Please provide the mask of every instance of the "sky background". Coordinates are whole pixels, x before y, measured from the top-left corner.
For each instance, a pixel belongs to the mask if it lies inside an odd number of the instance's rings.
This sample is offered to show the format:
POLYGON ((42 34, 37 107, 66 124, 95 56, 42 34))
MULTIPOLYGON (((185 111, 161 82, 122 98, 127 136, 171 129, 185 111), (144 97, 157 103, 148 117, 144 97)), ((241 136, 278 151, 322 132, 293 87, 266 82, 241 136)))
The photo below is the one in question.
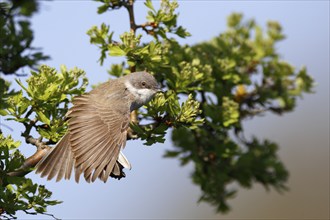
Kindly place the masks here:
MULTIPOLYGON (((213 207, 206 203, 196 204, 201 192, 198 186, 193 185, 190 179, 190 174, 193 168, 192 163, 185 167, 179 167, 179 160, 162 158, 164 151, 173 147, 170 138, 163 144, 156 144, 151 147, 146 147, 139 141, 129 141, 125 150, 125 154, 133 165, 133 169, 126 172, 127 177, 119 181, 112 179, 105 184, 99 181, 92 184, 84 183, 77 184, 73 181, 49 182, 32 173, 27 176, 53 191, 53 198, 64 201, 62 204, 49 208, 49 212, 60 218, 83 219, 161 219, 206 219, 210 218, 217 219, 275 219, 329 219, 329 213, 329 5, 329 1, 192 1, 179 1, 179 25, 186 27, 192 36, 179 42, 193 44, 211 39, 226 29, 226 18, 233 12, 242 12, 246 18, 254 18, 260 25, 265 26, 268 20, 275 20, 281 23, 287 38, 276 46, 283 59, 300 69, 304 64, 317 83, 315 94, 307 95, 298 101, 298 105, 295 111, 280 117, 272 114, 246 121, 245 125, 247 136, 255 135, 260 138, 267 138, 278 143, 280 147, 279 154, 290 172, 289 186, 290 191, 281 195, 273 191, 268 192, 259 185, 254 185, 252 190, 240 189, 235 199, 229 201, 233 210, 227 214, 216 214, 213 207)), ((45 63, 58 69, 63 63, 69 68, 78 67, 86 71, 91 84, 106 81, 109 77, 105 71, 111 63, 119 62, 111 57, 101 68, 97 62, 100 54, 97 48, 90 44, 86 31, 94 25, 99 25, 103 22, 110 24, 110 28, 115 31, 115 38, 129 29, 127 12, 123 9, 100 15, 96 13, 98 3, 89 1, 55 1, 49 2, 41 2, 41 11, 32 18, 32 27, 35 35, 34 46, 41 47, 43 52, 53 58, 45 63)), ((137 1, 135 7, 137 24, 145 21, 146 9, 142 1, 137 1)), ((33 152, 34 148, 23 143, 22 149, 28 155, 33 152)), ((20 219, 37 218, 22 213, 18 215, 20 219)), ((9 125, 17 131, 22 128, 9 125)), ((13 135, 18 138, 20 133, 18 132, 13 135)))

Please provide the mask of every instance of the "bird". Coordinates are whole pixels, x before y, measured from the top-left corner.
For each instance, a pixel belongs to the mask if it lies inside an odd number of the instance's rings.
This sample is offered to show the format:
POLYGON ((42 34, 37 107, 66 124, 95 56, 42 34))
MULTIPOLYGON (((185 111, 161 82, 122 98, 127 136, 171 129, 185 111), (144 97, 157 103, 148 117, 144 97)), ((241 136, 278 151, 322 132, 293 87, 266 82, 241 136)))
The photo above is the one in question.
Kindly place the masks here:
POLYGON ((154 77, 149 72, 134 72, 116 79, 110 80, 100 85, 89 92, 73 98, 73 105, 69 110, 66 115, 68 119, 68 130, 51 151, 40 160, 36 166, 36 173, 40 173, 42 177, 47 177, 48 181, 56 177, 56 182, 65 179, 70 179, 73 169, 75 176, 75 181, 78 182, 82 173, 87 182, 93 182, 98 178, 104 182, 107 182, 109 176, 120 177, 123 167, 131 170, 131 164, 121 151, 126 145, 127 134, 130 122, 130 113, 144 105, 150 101, 156 93, 161 91, 159 85, 154 77))

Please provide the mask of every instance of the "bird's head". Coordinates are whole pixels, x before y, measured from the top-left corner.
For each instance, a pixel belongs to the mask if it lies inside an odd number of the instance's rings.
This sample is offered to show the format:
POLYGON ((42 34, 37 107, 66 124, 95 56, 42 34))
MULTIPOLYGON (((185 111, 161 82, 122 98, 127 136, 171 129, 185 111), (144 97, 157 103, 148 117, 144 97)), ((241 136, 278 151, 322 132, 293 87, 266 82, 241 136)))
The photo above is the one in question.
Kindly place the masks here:
POLYGON ((146 72, 134 72, 124 77, 124 83, 128 91, 133 95, 135 99, 132 104, 131 110, 132 110, 136 109, 150 101, 154 95, 158 92, 161 92, 160 87, 155 78, 150 74, 146 72))

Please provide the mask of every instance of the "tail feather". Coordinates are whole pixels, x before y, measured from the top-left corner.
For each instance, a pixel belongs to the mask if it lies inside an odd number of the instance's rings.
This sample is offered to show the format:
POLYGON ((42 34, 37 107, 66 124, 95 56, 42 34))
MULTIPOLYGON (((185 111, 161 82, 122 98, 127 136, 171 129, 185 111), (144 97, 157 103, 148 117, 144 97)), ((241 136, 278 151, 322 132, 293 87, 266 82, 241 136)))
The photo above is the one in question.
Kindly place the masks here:
POLYGON ((68 159, 66 152, 68 148, 65 142, 66 138, 64 138, 60 143, 54 150, 53 158, 51 158, 52 163, 48 166, 50 171, 49 172, 47 178, 48 180, 53 179, 56 175, 60 175, 60 170, 62 170, 66 168, 65 165, 66 165, 65 160, 68 159), (55 150, 59 151, 55 153, 55 150))
POLYGON ((65 179, 70 179, 70 178, 72 171, 74 162, 74 158, 70 145, 69 141, 61 143, 67 147, 63 147, 64 149, 64 151, 62 153, 62 160, 58 162, 62 163, 60 167, 59 165, 56 169, 57 176, 56 180, 57 182, 61 180, 64 176, 65 179))
MULTIPOLYGON (((72 151, 70 141, 70 133, 67 133, 47 155, 45 155, 43 159, 39 161, 36 167, 36 173, 40 173, 42 177, 47 177, 47 180, 52 180, 55 176, 57 182, 64 178, 70 180, 73 168, 75 173, 75 180, 78 184, 80 175, 87 170, 82 169, 82 164, 76 165, 75 162, 74 152, 72 151)), ((118 179, 125 177, 125 173, 123 172, 123 168, 131 169, 131 165, 125 156, 120 152, 119 156, 115 162, 114 166, 111 172, 110 171, 108 166, 104 167, 101 173, 97 174, 96 176, 105 182, 109 176, 109 172, 111 177, 118 179)), ((89 181, 86 179, 87 182, 91 182, 89 181)), ((93 180, 95 180, 95 176, 93 180)))
POLYGON ((43 158, 36 166, 36 173, 40 173, 42 177, 48 176, 47 177, 47 179, 50 180, 54 178, 57 174, 57 178, 56 181, 60 181, 65 175, 66 180, 70 178, 74 162, 74 157, 71 151, 70 143, 69 141, 70 135, 66 134, 50 152, 50 153, 43 158))

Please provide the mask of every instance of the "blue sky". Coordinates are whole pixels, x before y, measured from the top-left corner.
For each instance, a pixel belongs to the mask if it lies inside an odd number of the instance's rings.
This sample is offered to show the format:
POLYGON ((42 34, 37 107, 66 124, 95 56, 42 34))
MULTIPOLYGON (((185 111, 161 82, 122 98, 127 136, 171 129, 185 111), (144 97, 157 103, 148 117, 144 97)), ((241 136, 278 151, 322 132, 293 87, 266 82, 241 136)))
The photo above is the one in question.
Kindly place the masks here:
MULTIPOLYGON (((194 1, 179 1, 179 24, 187 28, 192 36, 179 42, 192 44, 208 40, 226 29, 226 17, 233 12, 242 12, 246 18, 255 18, 258 23, 264 26, 268 20, 276 20, 282 24, 287 39, 277 45, 283 59, 299 68, 305 65, 317 82, 316 93, 299 100, 296 111, 280 117, 270 114, 245 122, 248 135, 256 135, 261 138, 268 138, 281 144, 280 155, 291 174, 289 182, 290 192, 280 195, 275 192, 267 193, 262 187, 257 185, 251 190, 240 189, 237 197, 230 202, 234 211, 226 215, 214 214, 214 208, 204 203, 196 204, 200 194, 199 188, 191 183, 189 176, 193 168, 191 164, 182 168, 177 160, 162 158, 164 151, 173 147, 170 138, 163 144, 157 144, 147 148, 139 141, 129 141, 125 150, 125 154, 133 165, 133 169, 126 172, 127 177, 119 181, 112 179, 106 183, 98 182, 91 184, 83 183, 77 184, 73 181, 49 182, 34 174, 28 174, 34 181, 45 185, 54 192, 53 197, 65 202, 48 210, 59 218, 92 219, 109 219, 162 218, 169 219, 178 218, 199 219, 214 218, 218 219, 225 218, 329 218, 329 137, 329 1, 194 1)), ((115 11, 98 16, 96 10, 98 3, 90 1, 54 1, 41 3, 41 11, 31 19, 35 35, 34 46, 41 47, 46 55, 50 55, 52 59, 44 63, 56 68, 63 64, 70 68, 77 66, 86 71, 92 85, 109 79, 106 70, 110 64, 120 61, 111 57, 102 68, 97 62, 100 53, 95 46, 89 44, 89 39, 85 32, 93 25, 99 25, 103 22, 110 24, 110 28, 115 31, 115 38, 129 29, 127 12, 123 10, 115 11)), ((135 6, 137 23, 143 22, 147 13, 142 1, 137 1, 135 6)), ((28 153, 34 151, 33 147, 24 145, 23 149, 28 153)), ((19 218, 36 218, 22 213, 19 218)), ((19 138, 19 133, 14 134, 19 138)))

